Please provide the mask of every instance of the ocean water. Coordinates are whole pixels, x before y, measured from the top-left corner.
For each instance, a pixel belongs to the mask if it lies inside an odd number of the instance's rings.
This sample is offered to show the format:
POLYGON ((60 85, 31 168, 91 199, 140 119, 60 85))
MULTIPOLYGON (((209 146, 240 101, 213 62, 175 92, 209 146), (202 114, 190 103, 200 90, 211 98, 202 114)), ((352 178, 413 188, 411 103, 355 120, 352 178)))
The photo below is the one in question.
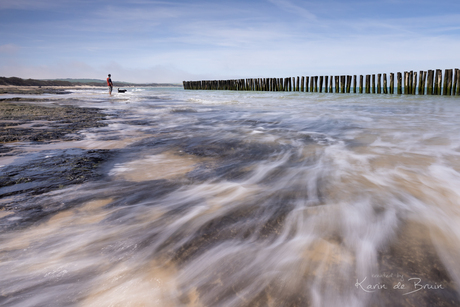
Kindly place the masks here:
MULTIPOLYGON (((84 140, 43 145, 23 144, 21 157, 0 159, 3 166, 29 154, 72 148, 112 150, 114 156, 103 168, 104 175, 101 179, 31 197, 25 202, 44 208, 59 206, 63 209, 0 234, 0 306, 372 306, 460 306, 460 145, 460 97, 272 92, 188 91, 176 88, 138 88, 110 97, 102 90, 78 90, 69 95, 48 97, 52 102, 101 108, 110 115, 109 126, 82 131, 84 140)), ((0 224, 21 223, 21 215, 2 214, 0 224)))

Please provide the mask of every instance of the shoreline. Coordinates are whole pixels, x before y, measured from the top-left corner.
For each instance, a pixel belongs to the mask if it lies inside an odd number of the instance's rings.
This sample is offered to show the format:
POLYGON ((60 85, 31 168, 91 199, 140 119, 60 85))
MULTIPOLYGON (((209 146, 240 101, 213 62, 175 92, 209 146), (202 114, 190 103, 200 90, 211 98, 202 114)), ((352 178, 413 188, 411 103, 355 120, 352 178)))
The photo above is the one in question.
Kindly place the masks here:
MULTIPOLYGON (((5 85, 0 85, 0 100, 2 94, 29 94, 33 95, 46 94, 65 94, 69 93, 68 90, 84 90, 93 89, 106 90, 108 86, 104 85, 98 86, 86 85, 64 86, 27 86, 5 85)), ((143 85, 137 86, 133 85, 127 86, 118 86, 114 85, 114 91, 118 88, 133 88, 148 87, 143 85)), ((159 88, 182 88, 182 86, 156 86, 159 88)))

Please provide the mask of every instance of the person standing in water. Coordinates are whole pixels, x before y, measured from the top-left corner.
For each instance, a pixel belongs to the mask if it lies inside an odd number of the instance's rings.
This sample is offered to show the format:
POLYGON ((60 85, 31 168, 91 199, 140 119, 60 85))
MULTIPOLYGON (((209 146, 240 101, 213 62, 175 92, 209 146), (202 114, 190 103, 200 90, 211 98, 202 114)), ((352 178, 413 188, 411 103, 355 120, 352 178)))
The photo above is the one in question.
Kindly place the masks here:
POLYGON ((109 88, 109 95, 111 95, 113 87, 113 84, 111 78, 111 74, 109 74, 108 73, 107 84, 109 88))

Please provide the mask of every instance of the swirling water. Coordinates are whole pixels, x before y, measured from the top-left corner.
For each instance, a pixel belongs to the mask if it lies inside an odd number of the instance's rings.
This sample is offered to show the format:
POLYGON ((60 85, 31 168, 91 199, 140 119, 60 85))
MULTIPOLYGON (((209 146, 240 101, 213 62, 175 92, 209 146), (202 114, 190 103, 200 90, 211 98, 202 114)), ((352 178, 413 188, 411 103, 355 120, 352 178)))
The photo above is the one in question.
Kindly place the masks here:
MULTIPOLYGON (((0 303, 4 306, 458 306, 460 302, 460 158, 460 99, 456 97, 212 91, 185 91, 181 89, 138 88, 110 97, 97 90, 78 91, 56 102, 103 108, 110 114, 117 114, 107 127, 84 130, 85 140, 48 145, 23 145, 29 152, 60 148, 108 148, 114 152, 113 159, 104 168, 105 176, 99 180, 72 186, 28 199, 31 204, 63 207, 59 211, 0 234, 0 303)), ((6 225, 12 217, 6 214, 0 221, 6 225)))

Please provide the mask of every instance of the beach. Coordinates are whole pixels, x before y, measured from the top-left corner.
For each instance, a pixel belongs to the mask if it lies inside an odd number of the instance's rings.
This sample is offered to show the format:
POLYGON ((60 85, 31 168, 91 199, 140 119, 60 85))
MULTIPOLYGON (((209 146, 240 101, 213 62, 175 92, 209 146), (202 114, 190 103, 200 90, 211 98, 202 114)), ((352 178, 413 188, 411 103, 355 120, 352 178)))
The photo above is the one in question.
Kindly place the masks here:
POLYGON ((0 306, 456 306, 460 304, 460 268, 457 260, 460 256, 460 122, 459 97, 344 94, 286 92, 186 91, 180 88, 129 88, 127 93, 108 95, 106 88, 82 87, 0 87, 0 286, 0 306))

